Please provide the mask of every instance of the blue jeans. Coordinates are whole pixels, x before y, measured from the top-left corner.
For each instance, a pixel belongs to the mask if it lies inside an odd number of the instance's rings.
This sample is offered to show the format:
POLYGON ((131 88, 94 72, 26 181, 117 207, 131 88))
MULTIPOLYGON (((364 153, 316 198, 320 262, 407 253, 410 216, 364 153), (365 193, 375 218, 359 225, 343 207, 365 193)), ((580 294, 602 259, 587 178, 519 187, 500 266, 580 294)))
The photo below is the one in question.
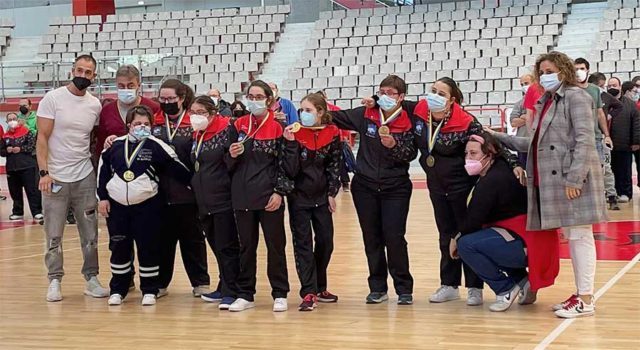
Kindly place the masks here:
POLYGON ((527 276, 526 265, 527 267, 527 258, 524 249, 524 242, 520 239, 515 239, 509 242, 495 230, 488 228, 469 234, 462 236, 458 241, 458 252, 463 261, 485 282, 486 282, 497 295, 501 295, 506 293, 527 276))

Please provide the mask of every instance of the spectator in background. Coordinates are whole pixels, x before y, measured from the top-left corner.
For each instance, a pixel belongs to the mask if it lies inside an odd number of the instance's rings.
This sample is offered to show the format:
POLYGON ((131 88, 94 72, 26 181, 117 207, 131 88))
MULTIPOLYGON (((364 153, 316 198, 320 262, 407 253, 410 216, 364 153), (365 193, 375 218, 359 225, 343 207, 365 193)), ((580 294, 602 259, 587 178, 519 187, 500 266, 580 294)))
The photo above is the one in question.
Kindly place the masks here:
POLYGON ((525 111, 525 118, 528 126, 531 128, 534 114, 535 112, 535 107, 536 103, 544 93, 544 89, 535 79, 535 73, 534 76, 534 81, 527 89, 523 102, 523 107, 525 111))
POLYGON ((31 132, 36 133, 37 131, 37 116, 35 111, 31 110, 32 106, 32 103, 30 99, 21 99, 19 102, 19 114, 17 115, 19 120, 23 120, 25 125, 31 132))
POLYGON ((250 113, 247 110, 245 105, 240 101, 235 101, 231 104, 230 109, 232 112, 231 118, 234 120, 250 113))
POLYGON ((279 91, 278 87, 274 82, 267 83, 273 92, 274 92, 276 100, 270 108, 275 112, 275 116, 278 121, 283 124, 288 125, 298 121, 298 113, 296 108, 290 100, 283 98, 279 97, 279 91))
POLYGON ((232 117, 232 109, 230 104, 226 101, 222 99, 221 94, 219 89, 214 88, 208 91, 208 95, 214 103, 217 109, 219 114, 225 117, 232 117))
MULTIPOLYGON (((512 128, 517 129, 516 136, 529 136, 529 128, 526 122, 526 110, 524 107, 524 96, 527 92, 529 88, 534 81, 533 75, 529 74, 525 74, 520 77, 520 84, 523 92, 523 96, 513 107, 510 117, 510 121, 512 128)), ((521 164, 526 164, 527 158, 527 152, 518 152, 518 159, 521 164)))
MULTIPOLYGON (((636 76, 631 80, 634 84, 636 92, 636 96, 640 97, 640 76, 636 76)), ((640 174, 640 150, 633 152, 636 165, 637 174, 640 174)), ((636 103, 638 110, 640 110, 640 100, 637 100, 636 103)), ((639 188, 640 186, 640 181, 638 184, 639 188)))
MULTIPOLYGON (((606 77, 601 73, 597 72, 590 75, 588 82, 599 87, 603 105, 603 109, 608 121, 609 133, 612 136, 613 146, 617 144, 616 137, 611 127, 611 122, 612 118, 616 118, 622 111, 623 107, 619 100, 607 92, 604 87, 606 84, 606 77)), ((618 205, 617 194, 614 175, 611 168, 611 147, 603 147, 602 149, 604 158, 603 165, 603 172, 605 184, 605 190, 610 210, 620 210, 618 205)))
POLYGON ((115 79, 118 91, 118 99, 110 103, 106 103, 101 111, 99 124, 97 134, 97 140, 95 152, 96 159, 99 159, 105 143, 109 146, 115 138, 126 135, 129 131, 125 123, 125 119, 128 112, 131 108, 137 105, 144 105, 150 108, 155 116, 160 110, 160 105, 150 99, 143 97, 140 93, 141 79, 139 69, 132 65, 123 65, 117 70, 115 79))
POLYGON ((8 130, 4 133, 0 147, 0 155, 6 158, 6 162, 7 180, 11 197, 13 201, 13 209, 9 219, 13 221, 16 220, 23 220, 24 214, 23 187, 26 193, 33 218, 41 224, 43 223, 41 196, 37 186, 37 163, 34 155, 36 139, 35 133, 30 131, 24 123, 24 120, 19 120, 17 113, 8 113, 7 118, 8 130))
POLYGON ((632 153, 640 149, 640 117, 634 102, 626 94, 633 91, 634 83, 628 82, 622 85, 618 78, 612 77, 608 83, 608 93, 619 99, 623 106, 622 112, 617 117, 613 118, 611 128, 613 131, 615 143, 612 153, 611 165, 615 178, 615 184, 618 195, 618 201, 622 203, 627 203, 633 198, 632 173, 632 153))
MULTIPOLYGON (((341 162, 340 175, 340 179, 342 186, 343 192, 350 192, 350 179, 349 174, 346 163, 344 160, 341 162)), ((350 144, 351 140, 351 131, 347 130, 340 130, 340 137, 342 144, 343 149, 346 147, 351 148, 350 144)), ((325 100, 329 111, 338 111, 342 109, 336 105, 329 103, 327 97, 325 90, 320 90, 315 93, 322 95, 325 100)))

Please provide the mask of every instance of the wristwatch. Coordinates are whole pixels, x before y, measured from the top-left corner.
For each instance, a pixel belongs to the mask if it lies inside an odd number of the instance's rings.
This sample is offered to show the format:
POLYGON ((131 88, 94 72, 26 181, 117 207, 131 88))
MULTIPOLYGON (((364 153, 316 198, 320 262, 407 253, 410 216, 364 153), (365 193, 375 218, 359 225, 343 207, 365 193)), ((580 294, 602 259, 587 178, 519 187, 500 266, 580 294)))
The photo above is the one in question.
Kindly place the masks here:
POLYGON ((39 173, 40 177, 48 176, 49 174, 48 170, 40 170, 39 173))

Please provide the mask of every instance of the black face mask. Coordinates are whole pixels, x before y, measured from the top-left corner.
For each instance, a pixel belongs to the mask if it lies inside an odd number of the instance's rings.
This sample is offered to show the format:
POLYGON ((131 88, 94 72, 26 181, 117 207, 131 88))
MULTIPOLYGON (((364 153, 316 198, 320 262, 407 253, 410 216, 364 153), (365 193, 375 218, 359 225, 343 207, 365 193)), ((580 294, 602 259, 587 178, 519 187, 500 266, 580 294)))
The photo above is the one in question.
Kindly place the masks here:
POLYGON ((83 77, 74 77, 72 81, 76 88, 81 91, 86 89, 87 88, 91 85, 91 80, 88 79, 83 77))
POLYGON ((29 111, 29 109, 28 108, 24 106, 20 106, 20 108, 19 109, 21 114, 26 115, 29 111))
POLYGON ((620 91, 619 89, 611 88, 612 89, 608 89, 607 92, 612 95, 616 97, 619 95, 620 91))
POLYGON ((163 103, 161 104, 161 108, 164 113, 168 115, 174 115, 178 114, 180 110, 178 106, 178 102, 174 102, 172 103, 163 103))
POLYGON ((246 114, 248 113, 242 110, 235 110, 233 113, 234 117, 239 118, 245 115, 246 114))

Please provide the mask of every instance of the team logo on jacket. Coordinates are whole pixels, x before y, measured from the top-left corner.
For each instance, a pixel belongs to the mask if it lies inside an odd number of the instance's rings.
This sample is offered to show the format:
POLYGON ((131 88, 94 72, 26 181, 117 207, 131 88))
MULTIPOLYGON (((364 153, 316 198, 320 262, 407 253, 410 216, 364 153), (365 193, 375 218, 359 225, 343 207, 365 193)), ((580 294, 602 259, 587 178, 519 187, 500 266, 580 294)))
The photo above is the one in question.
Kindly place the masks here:
POLYGON ((160 137, 162 134, 162 127, 158 126, 157 126, 152 129, 152 135, 155 137, 160 137))
POLYGON ((303 149, 301 152, 301 156, 302 160, 307 160, 308 158, 308 153, 307 149, 303 149))
POLYGON ((417 121, 415 128, 415 134, 421 136, 424 128, 424 122, 422 121, 417 121))
POLYGON ((239 132, 238 138, 238 142, 242 142, 246 137, 246 133, 242 132, 240 134, 239 132))
POLYGON ((375 138, 377 134, 377 126, 373 123, 368 123, 366 135, 369 137, 371 137, 375 138))

